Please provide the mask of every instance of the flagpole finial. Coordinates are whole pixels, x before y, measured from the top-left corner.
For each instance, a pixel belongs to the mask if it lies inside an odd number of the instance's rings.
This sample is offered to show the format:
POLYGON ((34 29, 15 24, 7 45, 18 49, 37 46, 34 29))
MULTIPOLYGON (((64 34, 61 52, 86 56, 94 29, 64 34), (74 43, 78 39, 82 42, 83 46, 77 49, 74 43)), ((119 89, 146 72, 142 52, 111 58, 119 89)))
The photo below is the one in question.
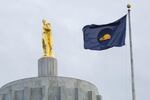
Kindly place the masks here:
POLYGON ((132 4, 127 4, 128 11, 129 9, 130 11, 131 5, 132 4))

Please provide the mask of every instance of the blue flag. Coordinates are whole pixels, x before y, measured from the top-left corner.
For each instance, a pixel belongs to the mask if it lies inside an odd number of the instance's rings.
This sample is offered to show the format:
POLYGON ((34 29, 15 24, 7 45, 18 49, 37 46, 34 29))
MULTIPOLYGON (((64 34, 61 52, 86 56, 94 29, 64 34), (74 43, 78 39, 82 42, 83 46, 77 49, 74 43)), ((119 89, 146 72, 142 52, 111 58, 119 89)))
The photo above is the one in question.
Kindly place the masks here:
POLYGON ((94 24, 90 25, 86 25, 84 28, 83 26, 84 42, 84 47, 85 49, 98 50, 104 50, 115 46, 116 47, 120 47, 124 45, 125 45, 126 27, 126 15, 124 16, 118 20, 112 23, 107 24, 103 25, 96 25, 94 24))

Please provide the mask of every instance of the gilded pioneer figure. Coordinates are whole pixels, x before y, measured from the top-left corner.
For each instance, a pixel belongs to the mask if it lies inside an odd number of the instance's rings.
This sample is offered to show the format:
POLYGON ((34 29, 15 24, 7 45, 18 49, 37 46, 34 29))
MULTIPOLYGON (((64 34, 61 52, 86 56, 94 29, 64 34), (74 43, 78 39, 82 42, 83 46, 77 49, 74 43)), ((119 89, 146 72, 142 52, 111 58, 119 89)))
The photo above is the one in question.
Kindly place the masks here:
POLYGON ((49 57, 54 57, 53 50, 53 44, 52 31, 50 23, 49 24, 46 20, 42 20, 43 26, 42 40, 42 44, 43 48, 44 56, 49 57))

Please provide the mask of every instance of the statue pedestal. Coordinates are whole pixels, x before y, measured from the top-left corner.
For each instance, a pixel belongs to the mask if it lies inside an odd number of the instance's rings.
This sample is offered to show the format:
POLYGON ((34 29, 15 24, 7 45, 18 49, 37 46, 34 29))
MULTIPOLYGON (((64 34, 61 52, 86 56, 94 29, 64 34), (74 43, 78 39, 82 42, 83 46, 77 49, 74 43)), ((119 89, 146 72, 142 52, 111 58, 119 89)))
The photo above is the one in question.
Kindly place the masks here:
POLYGON ((38 77, 52 76, 57 76, 57 60, 55 58, 51 57, 43 57, 39 59, 38 62, 38 77))

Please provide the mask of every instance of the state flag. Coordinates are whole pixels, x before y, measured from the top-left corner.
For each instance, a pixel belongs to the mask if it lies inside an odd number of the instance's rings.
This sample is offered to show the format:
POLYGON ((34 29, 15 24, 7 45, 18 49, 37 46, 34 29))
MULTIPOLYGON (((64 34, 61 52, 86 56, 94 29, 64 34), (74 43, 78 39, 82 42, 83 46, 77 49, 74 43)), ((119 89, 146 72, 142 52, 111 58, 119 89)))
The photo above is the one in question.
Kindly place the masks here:
POLYGON ((84 47, 85 49, 96 50, 103 50, 113 47, 120 47, 124 45, 125 45, 126 27, 126 16, 128 15, 126 15, 124 16, 118 20, 114 22, 108 24, 100 25, 94 25, 96 24, 88 25, 84 26, 82 30, 83 30, 84 38, 84 47))

